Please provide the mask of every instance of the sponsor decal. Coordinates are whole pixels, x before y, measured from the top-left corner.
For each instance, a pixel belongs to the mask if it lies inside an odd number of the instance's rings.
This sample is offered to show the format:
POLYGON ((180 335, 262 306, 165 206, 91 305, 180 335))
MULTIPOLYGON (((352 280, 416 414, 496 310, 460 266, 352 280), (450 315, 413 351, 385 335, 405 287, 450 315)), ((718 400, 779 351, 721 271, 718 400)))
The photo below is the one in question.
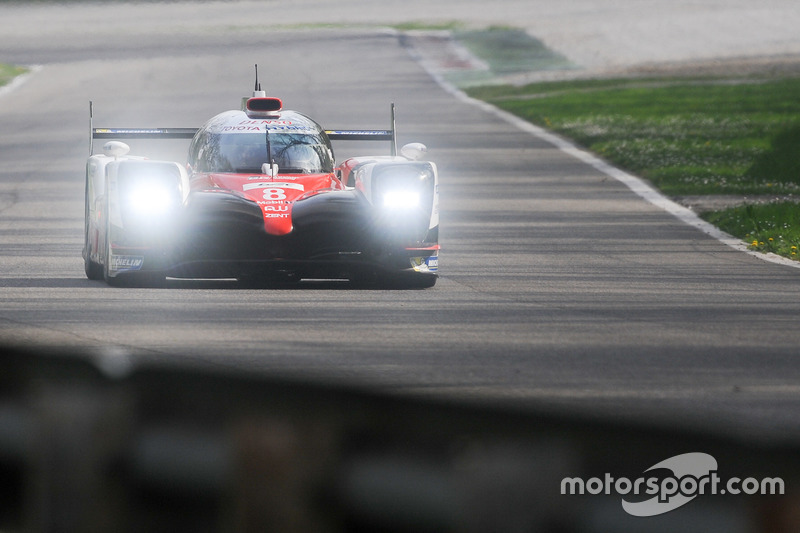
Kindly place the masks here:
MULTIPOLYGON (((304 179, 304 176, 281 175, 279 179, 286 180, 291 180, 304 179)), ((265 176, 263 175, 253 175, 255 176, 250 176, 246 179, 251 180, 264 180, 265 176)))
POLYGON ((340 135, 365 136, 383 136, 387 134, 387 131, 383 130, 331 130, 325 132, 329 134, 340 135))
POLYGON ((113 271, 133 271, 140 270, 143 265, 144 257, 140 256, 114 255, 111 255, 109 269, 113 271))
POLYGON ((268 124, 264 125, 244 124, 222 126, 218 130, 219 133, 247 133, 264 132, 265 129, 272 133, 291 133, 314 134, 318 132, 305 125, 300 124, 296 125, 290 123, 288 124, 268 124))
POLYGON ((433 257, 414 257, 410 259, 411 267, 418 272, 433 272, 437 270, 438 266, 438 259, 433 257))
POLYGON ((285 125, 283 126, 293 125, 293 121, 289 120, 282 120, 264 119, 260 120, 256 119, 251 119, 247 120, 239 121, 239 125, 285 125))
POLYGON ((434 251, 433 255, 421 257, 414 257, 410 258, 411 266, 415 271, 422 272, 436 272, 438 269, 438 251, 434 251))
POLYGON ((259 183, 247 183, 243 185, 243 191, 247 191, 255 189, 263 189, 267 188, 272 189, 292 189, 300 191, 304 191, 304 185, 297 183, 269 182, 261 182, 259 183))
POLYGON ((164 133, 164 130, 160 129, 117 129, 97 128, 95 133, 116 134, 122 133, 127 134, 157 134, 164 133))
POLYGON ((318 133, 314 129, 308 128, 310 127, 299 125, 294 126, 268 126, 269 132, 274 132, 278 133, 285 132, 295 133, 314 134, 318 133))

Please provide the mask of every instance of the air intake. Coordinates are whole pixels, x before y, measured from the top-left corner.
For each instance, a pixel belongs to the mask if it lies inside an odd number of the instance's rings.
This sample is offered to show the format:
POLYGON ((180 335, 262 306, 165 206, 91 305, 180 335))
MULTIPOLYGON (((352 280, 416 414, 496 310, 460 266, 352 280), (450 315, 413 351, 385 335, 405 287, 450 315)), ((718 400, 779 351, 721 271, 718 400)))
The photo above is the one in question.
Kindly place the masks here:
POLYGON ((279 98, 271 97, 252 97, 247 100, 245 109, 248 116, 265 117, 277 117, 282 108, 282 102, 279 98))

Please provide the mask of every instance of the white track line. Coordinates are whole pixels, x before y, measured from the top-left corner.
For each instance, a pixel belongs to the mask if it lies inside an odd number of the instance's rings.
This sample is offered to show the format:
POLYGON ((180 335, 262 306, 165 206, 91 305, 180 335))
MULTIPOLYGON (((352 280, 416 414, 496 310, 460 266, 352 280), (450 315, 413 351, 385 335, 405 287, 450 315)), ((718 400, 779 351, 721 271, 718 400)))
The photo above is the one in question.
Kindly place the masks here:
POLYGON ((641 198, 673 215, 681 221, 697 229, 730 247, 766 261, 800 269, 800 262, 771 253, 763 253, 749 249, 748 244, 705 221, 692 211, 666 197, 642 179, 617 168, 593 154, 577 146, 570 141, 562 137, 526 121, 487 102, 473 98, 451 84, 414 48, 409 42, 406 46, 409 53, 436 82, 446 91, 461 101, 475 106, 506 121, 519 129, 553 145, 561 151, 591 166, 600 172, 622 183, 641 198))

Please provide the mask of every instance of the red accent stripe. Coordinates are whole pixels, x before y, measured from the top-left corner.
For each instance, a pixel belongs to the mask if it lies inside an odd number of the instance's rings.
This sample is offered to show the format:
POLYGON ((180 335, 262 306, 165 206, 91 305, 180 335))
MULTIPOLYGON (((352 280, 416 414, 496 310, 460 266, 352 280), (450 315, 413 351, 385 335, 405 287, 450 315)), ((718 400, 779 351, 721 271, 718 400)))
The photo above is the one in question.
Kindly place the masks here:
POLYGON ((413 247, 409 247, 405 248, 406 250, 413 251, 433 251, 440 250, 441 248, 439 244, 429 247, 419 248, 413 247))

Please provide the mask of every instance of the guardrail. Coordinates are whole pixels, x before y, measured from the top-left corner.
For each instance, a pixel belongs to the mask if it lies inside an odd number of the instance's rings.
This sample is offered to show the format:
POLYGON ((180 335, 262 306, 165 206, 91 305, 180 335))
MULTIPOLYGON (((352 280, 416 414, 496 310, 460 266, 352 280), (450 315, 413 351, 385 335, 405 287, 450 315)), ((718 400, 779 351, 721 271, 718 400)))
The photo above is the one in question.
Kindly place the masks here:
POLYGON ((121 352, 100 356, 12 351, 0 358, 0 531, 286 531, 290 532, 387 531, 510 531, 578 532, 647 530, 788 532, 800 530, 797 491, 800 457, 796 446, 661 426, 640 427, 598 420, 576 414, 511 409, 394 396, 337 385, 313 384, 207 369, 134 364, 121 352), (691 451, 705 451, 724 465, 751 476, 780 476, 786 481, 786 496, 700 497, 683 508, 658 517, 639 518, 626 515, 613 495, 562 496, 560 488, 563 478, 600 476, 605 471, 633 477, 664 458, 691 451))

